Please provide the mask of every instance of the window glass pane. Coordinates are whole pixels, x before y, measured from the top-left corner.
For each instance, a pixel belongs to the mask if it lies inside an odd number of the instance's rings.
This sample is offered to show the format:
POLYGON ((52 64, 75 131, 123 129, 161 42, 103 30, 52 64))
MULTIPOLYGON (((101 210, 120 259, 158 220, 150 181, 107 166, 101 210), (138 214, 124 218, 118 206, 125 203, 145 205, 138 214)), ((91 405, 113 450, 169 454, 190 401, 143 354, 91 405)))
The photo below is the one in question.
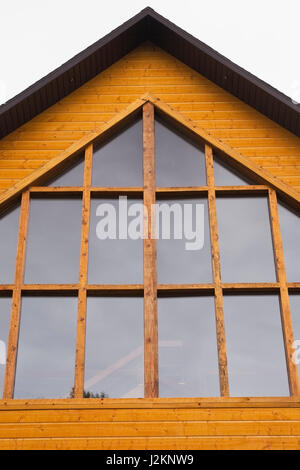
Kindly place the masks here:
POLYGON ((215 186, 233 186, 250 185, 254 183, 236 170, 236 169, 229 165, 223 160, 215 156, 214 157, 214 176, 215 186))
POLYGON ((90 284, 128 284, 143 283, 143 238, 143 205, 142 200, 135 200, 124 197, 120 199, 102 199, 98 198, 92 199, 91 204, 90 234, 89 243, 89 261, 88 278, 90 284), (135 223, 139 219, 139 227, 135 230, 131 230, 135 223), (133 239, 131 235, 132 231, 135 236, 141 236, 137 239, 133 239), (127 216, 127 210, 129 214, 136 214, 127 216), (119 217, 121 220, 121 225, 119 222, 119 217), (126 231, 126 223, 128 226, 126 231), (140 212, 135 212, 135 209, 140 212))
POLYGON ((142 121, 139 120, 127 128, 118 135, 114 136, 106 143, 99 146, 94 149, 92 183, 93 186, 102 187, 118 187, 143 186, 143 152, 142 129, 142 121))
POLYGON ((291 312, 293 324, 294 340, 297 341, 295 349, 297 365, 298 365, 298 369, 299 379, 300 377, 300 295, 299 293, 297 294, 291 294, 290 297, 290 302, 291 312))
POLYGON ((272 295, 240 295, 238 296, 224 296, 224 305, 226 340, 227 350, 230 392, 230 396, 289 396, 289 391, 279 304, 278 296, 272 295))
POLYGON ((81 225, 81 199, 33 198, 30 204, 30 212, 27 251, 26 260, 25 279, 25 283, 76 283, 78 279, 80 251, 81 225))
POLYGON ((198 199, 172 200, 161 200, 157 201, 158 206, 157 219, 157 232, 159 237, 157 241, 157 259, 158 283, 193 283, 210 282, 212 279, 210 238, 208 217, 207 200, 203 198, 198 199))
POLYGON ((1 214, 0 215, 0 283, 5 284, 13 283, 14 281, 16 258, 17 243, 18 239, 19 223, 20 206, 19 205, 1 214))
POLYGON ((10 318, 11 298, 7 297, 2 297, 1 295, 0 300, 0 398, 2 398, 3 389, 5 373, 6 359, 8 339, 9 328, 10 318))
POLYGON ((268 282, 276 281, 271 231, 269 218, 268 203, 265 197, 223 197, 217 198, 217 211, 219 235, 221 263, 221 272, 223 282, 235 283, 252 282, 268 282))
POLYGON ((280 227, 284 252, 285 263, 287 279, 288 282, 300 282, 300 218, 299 214, 290 209, 282 203, 278 203, 278 207, 280 222, 280 227))
POLYGON ((210 297, 194 296, 196 297, 175 297, 171 298, 163 297, 158 299, 159 324, 159 395, 163 397, 219 396, 219 381, 214 299, 210 297))
POLYGON ((83 185, 84 160, 84 156, 82 156, 68 168, 52 179, 46 186, 61 187, 73 187, 71 186, 79 187, 83 185))
POLYGON ((17 362, 16 381, 14 398, 66 398, 71 394, 74 383, 75 356, 76 344, 77 298, 73 297, 50 297, 23 297, 22 302, 20 332, 17 362))
POLYGON ((194 143, 188 138, 156 120, 155 123, 155 141, 156 163, 156 183, 157 187, 171 187, 194 186, 206 186, 205 156, 203 147, 194 143))
POLYGON ((88 297, 87 306, 86 357, 85 372, 85 396, 90 393, 111 398, 139 398, 144 396, 144 340, 143 317, 143 299, 136 297, 88 297))

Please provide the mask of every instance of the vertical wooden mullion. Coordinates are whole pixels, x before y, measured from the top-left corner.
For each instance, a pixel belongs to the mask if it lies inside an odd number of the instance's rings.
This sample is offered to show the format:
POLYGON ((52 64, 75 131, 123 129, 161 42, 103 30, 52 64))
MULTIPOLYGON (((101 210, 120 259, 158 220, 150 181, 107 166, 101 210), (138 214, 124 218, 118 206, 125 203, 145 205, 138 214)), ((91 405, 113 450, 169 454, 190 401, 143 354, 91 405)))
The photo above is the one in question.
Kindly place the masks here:
POLYGON ((21 290, 23 282, 26 251, 26 243, 28 226, 30 197, 29 192, 27 189, 22 195, 20 215, 19 229, 17 249, 14 286, 12 298, 12 302, 9 334, 7 352, 6 370, 4 384, 3 398, 8 399, 13 398, 15 379, 19 332, 20 326, 21 304, 21 290))
POLYGON ((152 209, 155 203, 155 148, 154 125, 154 106, 149 101, 143 107, 143 158, 144 180, 144 205, 147 211, 148 219, 145 219, 144 260, 144 394, 145 398, 151 398, 158 397, 158 328, 157 305, 157 283, 156 260, 156 239, 152 237, 153 217, 152 209))
POLYGON ((74 398, 83 398, 84 388, 85 352, 86 326, 87 283, 88 267, 88 247, 89 233, 90 211, 90 193, 92 174, 92 167, 93 145, 91 144, 86 147, 85 154, 84 177, 82 200, 82 214, 81 237, 80 260, 79 279, 78 302, 77 334, 76 349, 75 375, 74 386, 74 398))
POLYGON ((213 278, 215 294, 215 308, 216 320, 217 340, 218 354, 219 372, 220 390, 221 396, 229 396, 229 388, 226 344, 224 315, 223 302, 223 293, 221 281, 220 258, 216 206, 216 200, 213 167, 213 156, 212 149, 209 145, 205 145, 206 169, 207 175, 208 197, 209 222, 210 226, 210 232, 212 256, 212 260, 213 278))
POLYGON ((273 189, 269 189, 269 204, 271 227, 272 231, 274 255, 277 280, 280 285, 280 302, 281 318, 283 333, 286 359, 289 383, 291 397, 299 395, 300 391, 297 365, 292 361, 294 351, 293 346, 294 339, 292 321, 290 310, 290 306, 284 259, 283 249, 280 228, 276 191, 273 189))

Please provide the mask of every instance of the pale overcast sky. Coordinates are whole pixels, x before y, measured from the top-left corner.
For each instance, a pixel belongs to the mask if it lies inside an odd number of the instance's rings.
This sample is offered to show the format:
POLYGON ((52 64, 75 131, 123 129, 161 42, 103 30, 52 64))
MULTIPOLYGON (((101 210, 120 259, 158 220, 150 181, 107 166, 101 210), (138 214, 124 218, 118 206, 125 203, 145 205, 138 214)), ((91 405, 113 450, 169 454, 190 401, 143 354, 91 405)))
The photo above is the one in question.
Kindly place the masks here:
POLYGON ((93 0, 12 0, 1 2, 0 19, 0 103, 5 102, 137 13, 146 6, 150 6, 158 12, 236 63, 294 99, 300 103, 300 62, 299 58, 300 4, 299 0, 253 0, 249 1, 233 0, 209 0, 211 1, 191 0, 180 1, 174 0, 128 0, 124 1, 118 0, 101 1, 93 0))

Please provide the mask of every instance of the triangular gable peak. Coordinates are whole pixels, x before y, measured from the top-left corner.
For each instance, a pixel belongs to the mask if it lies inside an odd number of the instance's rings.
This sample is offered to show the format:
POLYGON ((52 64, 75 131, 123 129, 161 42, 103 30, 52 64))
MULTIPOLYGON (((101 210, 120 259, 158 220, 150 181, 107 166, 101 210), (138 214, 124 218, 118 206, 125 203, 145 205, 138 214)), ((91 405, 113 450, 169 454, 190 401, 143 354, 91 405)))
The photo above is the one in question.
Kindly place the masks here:
MULTIPOLYGON (((109 121, 94 131, 90 132, 46 163, 40 168, 34 171, 27 177, 22 179, 16 184, 0 195, 0 205, 6 205, 10 200, 15 198, 21 192, 31 186, 39 186, 44 182, 59 175, 60 171, 68 165, 68 161, 78 158, 78 154, 83 153, 85 148, 94 142, 104 140, 116 132, 119 126, 124 126, 126 122, 132 120, 135 115, 140 112, 144 104, 148 102, 153 104, 158 115, 160 114, 176 128, 191 136, 194 140, 202 143, 203 145, 207 144, 216 152, 216 158, 220 155, 224 172, 229 164, 234 172, 240 172, 245 181, 251 180, 257 184, 264 185, 270 188, 276 189, 282 198, 289 201, 290 204, 297 207, 300 202, 300 194, 292 188, 265 170, 224 142, 216 138, 198 125, 198 124, 176 110, 153 94, 147 93, 136 100, 122 111, 118 113, 109 121)), ((215 164, 218 166, 218 159, 215 164)))
POLYGON ((57 158, 90 132, 118 119, 118 114, 136 101, 144 93, 148 92, 194 123, 198 127, 205 129, 211 136, 224 143, 236 151, 298 191, 300 187, 300 139, 289 132, 187 66, 151 43, 145 43, 50 108, 41 113, 29 122, 0 140, 0 192, 8 191, 53 159, 57 158))

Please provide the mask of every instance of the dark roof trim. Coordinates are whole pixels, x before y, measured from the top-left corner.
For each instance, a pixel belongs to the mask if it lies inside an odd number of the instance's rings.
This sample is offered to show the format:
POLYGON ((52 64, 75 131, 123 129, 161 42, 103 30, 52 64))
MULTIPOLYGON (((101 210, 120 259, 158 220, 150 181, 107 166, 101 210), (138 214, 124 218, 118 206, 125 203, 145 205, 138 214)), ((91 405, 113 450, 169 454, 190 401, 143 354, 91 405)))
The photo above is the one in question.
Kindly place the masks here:
POLYGON ((0 138, 11 132, 76 89, 121 58, 146 40, 150 40, 204 76, 271 119, 300 137, 300 106, 293 103, 290 98, 235 64, 217 52, 155 12, 148 7, 103 38, 98 41, 0 107, 0 138))

